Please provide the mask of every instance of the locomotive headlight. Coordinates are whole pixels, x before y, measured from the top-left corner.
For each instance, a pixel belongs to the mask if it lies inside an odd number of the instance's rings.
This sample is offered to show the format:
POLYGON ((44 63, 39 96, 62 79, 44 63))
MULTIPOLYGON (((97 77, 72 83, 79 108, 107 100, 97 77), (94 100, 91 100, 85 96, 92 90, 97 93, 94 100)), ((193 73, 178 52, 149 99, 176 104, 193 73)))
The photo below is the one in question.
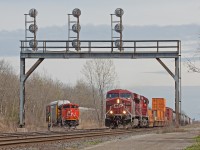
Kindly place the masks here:
POLYGON ((118 98, 117 101, 118 105, 120 102, 120 100, 118 98))
POLYGON ((123 114, 126 114, 126 111, 124 109, 123 114))
POLYGON ((111 109, 110 114, 113 114, 113 111, 111 109))

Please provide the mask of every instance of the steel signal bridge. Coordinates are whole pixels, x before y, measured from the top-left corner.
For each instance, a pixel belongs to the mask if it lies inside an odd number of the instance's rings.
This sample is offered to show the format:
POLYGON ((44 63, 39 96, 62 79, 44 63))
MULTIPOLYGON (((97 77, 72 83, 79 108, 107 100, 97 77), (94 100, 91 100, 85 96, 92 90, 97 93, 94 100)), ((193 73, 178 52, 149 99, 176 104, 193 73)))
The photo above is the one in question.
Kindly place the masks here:
POLYGON ((30 41, 28 40, 21 40, 20 65, 20 127, 25 127, 25 110, 24 106, 25 102, 25 83, 27 79, 31 74, 40 64, 44 59, 98 59, 96 58, 105 59, 156 59, 166 70, 173 78, 175 82, 175 101, 176 123, 177 128, 179 125, 180 101, 181 103, 180 96, 181 82, 180 71, 181 41, 177 40, 123 40, 123 46, 120 51, 119 48, 115 46, 115 40, 80 40, 79 52, 72 45, 71 47, 73 41, 55 40, 37 40, 37 47, 33 47, 28 46, 30 41), (175 71, 171 71, 160 59, 175 59, 175 71), (25 69, 25 59, 37 59, 34 65, 27 71, 25 69))

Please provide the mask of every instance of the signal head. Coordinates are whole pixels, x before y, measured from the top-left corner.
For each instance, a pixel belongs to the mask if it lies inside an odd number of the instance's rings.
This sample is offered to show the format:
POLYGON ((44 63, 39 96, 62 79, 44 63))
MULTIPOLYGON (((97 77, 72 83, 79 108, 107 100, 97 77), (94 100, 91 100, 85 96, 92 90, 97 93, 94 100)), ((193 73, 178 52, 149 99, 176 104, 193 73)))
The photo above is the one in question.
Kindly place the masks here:
POLYGON ((118 17, 122 17, 122 16, 124 13, 123 9, 119 8, 118 7, 115 11, 115 15, 118 17))
POLYGON ((38 13, 36 9, 33 8, 29 10, 29 16, 32 17, 36 17, 38 13))
POLYGON ((72 14, 73 16, 78 18, 81 14, 81 10, 77 8, 75 8, 72 12, 72 14))

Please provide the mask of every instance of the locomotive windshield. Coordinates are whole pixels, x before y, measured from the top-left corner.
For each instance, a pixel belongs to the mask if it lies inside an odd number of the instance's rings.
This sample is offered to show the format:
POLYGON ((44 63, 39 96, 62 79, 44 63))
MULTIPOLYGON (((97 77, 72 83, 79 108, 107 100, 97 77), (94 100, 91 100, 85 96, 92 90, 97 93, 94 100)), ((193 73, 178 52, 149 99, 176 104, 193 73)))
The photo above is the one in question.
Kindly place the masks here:
POLYGON ((114 98, 119 97, 119 93, 108 93, 106 97, 107 98, 114 98))
POLYGON ((72 108, 78 108, 78 106, 76 105, 72 105, 71 109, 72 108))
POLYGON ((119 97, 124 98, 131 98, 131 94, 129 93, 119 93, 121 94, 117 93, 108 93, 106 97, 107 98, 115 98, 119 97))
POLYGON ((120 97, 125 98, 131 98, 131 94, 129 93, 120 93, 120 97))
POLYGON ((63 105, 63 108, 70 108, 70 105, 63 105))

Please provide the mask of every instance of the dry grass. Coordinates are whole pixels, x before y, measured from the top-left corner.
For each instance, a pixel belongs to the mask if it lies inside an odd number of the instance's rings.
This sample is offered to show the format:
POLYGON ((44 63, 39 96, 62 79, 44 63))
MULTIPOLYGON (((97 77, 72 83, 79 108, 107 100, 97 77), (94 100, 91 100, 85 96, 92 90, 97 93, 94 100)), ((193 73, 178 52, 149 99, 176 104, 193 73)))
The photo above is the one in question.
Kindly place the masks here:
POLYGON ((15 122, 7 121, 4 117, 0 116, 0 132, 11 132, 9 133, 14 132, 16 132, 17 124, 15 122))
POLYGON ((91 111, 85 111, 81 110, 80 115, 79 125, 78 128, 81 129, 95 128, 99 128, 97 116, 95 112, 90 110, 91 111))

